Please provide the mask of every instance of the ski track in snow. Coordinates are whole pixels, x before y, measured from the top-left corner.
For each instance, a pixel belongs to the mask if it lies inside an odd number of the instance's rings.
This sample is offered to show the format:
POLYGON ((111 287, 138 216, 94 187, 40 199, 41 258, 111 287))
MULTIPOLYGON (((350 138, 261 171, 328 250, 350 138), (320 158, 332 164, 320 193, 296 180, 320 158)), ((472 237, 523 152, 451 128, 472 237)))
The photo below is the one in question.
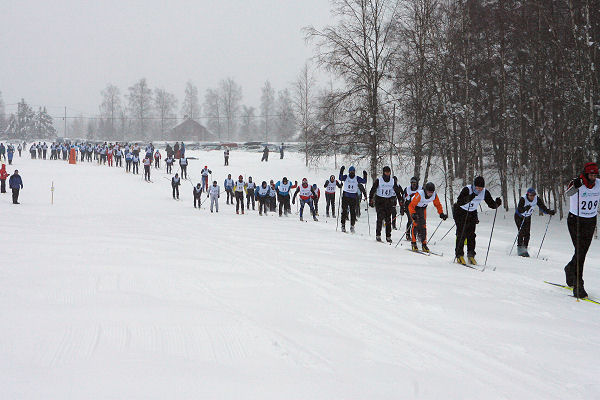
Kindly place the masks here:
MULTIPOLYGON (((222 152, 187 152, 200 159, 189 162, 190 181, 182 181, 179 203, 171 198, 170 175, 152 168, 153 185, 123 170, 87 163, 71 166, 61 161, 16 159, 13 168, 19 168, 25 184, 18 207, 10 204, 10 194, 0 196, 3 213, 4 263, 0 264, 0 307, 3 323, 0 333, 0 398, 156 398, 381 399, 418 398, 555 399, 600 397, 598 357, 599 306, 570 298, 567 292, 542 281, 564 282, 563 267, 573 253, 564 221, 553 220, 541 254, 547 261, 508 256, 516 231, 511 212, 499 211, 487 268, 484 273, 451 263, 454 233, 433 246, 445 256, 428 257, 403 251, 409 242, 394 247, 402 231, 392 231, 393 246, 374 242, 376 213, 363 211, 355 234, 336 232, 336 218, 325 218, 325 199, 321 198, 319 222, 299 223, 295 204, 289 217, 278 217, 277 211, 261 217, 256 210, 238 216, 222 192, 219 213, 210 213, 207 200, 199 211, 193 208, 192 188, 203 165, 209 165, 222 190, 226 174, 252 176, 256 182, 285 177, 299 181, 305 176, 320 186, 335 169, 330 165, 307 169, 300 154, 287 153, 286 159, 260 163, 260 153, 232 152, 229 167, 222 167, 222 152), (54 206, 49 204, 51 181, 56 186, 54 206)), ((594 240, 586 264, 586 287, 591 296, 600 297, 599 250, 594 240)), ((483 264, 494 211, 483 209, 477 231, 478 260, 483 264)), ((535 256, 547 219, 534 215, 530 253, 535 256)), ((435 243, 452 224, 449 220, 441 225, 435 243)), ((437 226, 437 215, 429 213, 430 226, 437 226)), ((401 184, 408 182, 409 174, 399 174, 401 184)))

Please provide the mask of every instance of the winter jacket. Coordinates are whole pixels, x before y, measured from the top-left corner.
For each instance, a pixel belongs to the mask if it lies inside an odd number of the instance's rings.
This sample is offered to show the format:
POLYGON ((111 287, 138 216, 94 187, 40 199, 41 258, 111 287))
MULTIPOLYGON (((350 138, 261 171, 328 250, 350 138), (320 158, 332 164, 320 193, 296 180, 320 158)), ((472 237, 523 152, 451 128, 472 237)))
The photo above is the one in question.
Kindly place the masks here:
POLYGON ((13 175, 10 176, 9 183, 9 187, 12 189, 18 189, 23 188, 23 185, 21 176, 13 174, 13 175))

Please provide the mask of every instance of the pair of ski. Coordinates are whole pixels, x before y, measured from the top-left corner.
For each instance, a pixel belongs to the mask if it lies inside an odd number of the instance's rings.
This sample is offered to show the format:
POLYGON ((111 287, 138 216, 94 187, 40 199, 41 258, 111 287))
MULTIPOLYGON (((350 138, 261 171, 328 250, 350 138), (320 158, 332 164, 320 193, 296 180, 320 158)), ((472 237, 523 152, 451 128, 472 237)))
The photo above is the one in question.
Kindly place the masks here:
MULTIPOLYGON (((547 281, 543 281, 546 283, 553 286, 560 287, 567 290, 572 291, 573 289, 574 288, 564 285, 547 281)), ((600 305, 600 301, 589 297, 585 297, 587 298, 581 298, 579 299, 585 301, 600 305)), ((571 295, 571 297, 576 297, 572 295, 571 295)))
POLYGON ((435 255, 436 256, 442 257, 444 253, 440 253, 434 252, 430 250, 429 252, 420 250, 415 250, 408 248, 406 250, 411 252, 427 256, 435 255))

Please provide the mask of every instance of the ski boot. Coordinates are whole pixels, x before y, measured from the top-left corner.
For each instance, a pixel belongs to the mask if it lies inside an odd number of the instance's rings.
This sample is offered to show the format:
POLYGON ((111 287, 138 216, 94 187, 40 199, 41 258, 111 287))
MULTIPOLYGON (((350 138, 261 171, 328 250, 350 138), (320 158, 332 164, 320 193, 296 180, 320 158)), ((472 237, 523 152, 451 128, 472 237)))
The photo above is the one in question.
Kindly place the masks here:
POLYGON ((350 232, 354 234, 355 232, 355 230, 354 225, 351 225, 350 230, 350 232))
POLYGON ((575 285, 573 288, 573 296, 577 298, 587 298, 588 296, 587 292, 585 291, 583 283, 578 284, 580 285, 575 285))
POLYGON ((326 218, 329 218, 330 216, 329 212, 326 212, 326 218))
POLYGON ((378 242, 382 242, 381 236, 379 235, 377 236, 376 237, 376 241, 378 242))
POLYGON ((418 246, 417 246, 416 242, 411 242, 411 250, 415 252, 419 252, 418 246))
POLYGON ((430 252, 430 249, 428 247, 426 243, 422 243, 422 251, 428 253, 430 252))
POLYGON ((459 264, 464 265, 466 266, 467 264, 464 258, 464 256, 457 256, 456 258, 456 262, 459 264))
POLYGON ((467 257, 469 264, 474 265, 478 265, 474 254, 470 255, 467 256, 467 257))
POLYGON ((341 232, 342 232, 346 233, 346 229, 344 225, 342 225, 341 228, 341 232))
POLYGON ((574 282, 575 278, 573 275, 572 271, 569 269, 569 265, 568 265, 564 267, 566 284, 567 286, 572 287, 574 286, 574 282))
POLYGON ((391 236, 387 236, 386 238, 386 242, 390 243, 391 245, 393 242, 391 236))
POLYGON ((315 216, 313 216, 313 220, 316 222, 318 222, 318 218, 315 216))
POLYGON ((260 210, 259 212, 259 216, 262 216, 262 212, 260 210))
POLYGON ((303 218, 303 216, 300 216, 300 221, 304 221, 303 218))
POLYGON ((236 214, 240 215, 239 214, 239 210, 236 210, 236 214))
POLYGON ((405 237, 407 241, 410 241, 411 239, 411 235, 409 231, 407 231, 405 237))
POLYGON ((241 214, 244 215, 244 210, 242 208, 241 214))
POLYGON ((518 256, 525 257, 529 257, 529 255, 527 251, 527 248, 523 246, 517 246, 517 252, 518 256))

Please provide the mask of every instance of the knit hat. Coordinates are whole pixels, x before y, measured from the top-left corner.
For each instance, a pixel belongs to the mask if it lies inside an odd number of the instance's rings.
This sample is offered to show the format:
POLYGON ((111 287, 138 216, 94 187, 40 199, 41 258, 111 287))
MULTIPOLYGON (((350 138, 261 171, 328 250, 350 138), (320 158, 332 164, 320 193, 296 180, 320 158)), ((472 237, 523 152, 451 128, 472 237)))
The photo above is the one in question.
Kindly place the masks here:
POLYGON ((426 182, 425 188, 424 186, 425 191, 430 192, 435 192, 435 187, 434 183, 430 182, 428 182, 427 184, 426 182))
POLYGON ((417 177, 412 177, 410 181, 412 183, 417 183, 419 182, 419 178, 417 177))
POLYGON ((536 192, 535 189, 531 187, 527 189, 527 194, 534 194, 535 196, 536 192))
POLYGON ((355 172, 355 167, 354 166, 350 166, 349 168, 349 172, 355 172))
POLYGON ((473 184, 476 187, 485 187, 485 181, 483 177, 479 176, 475 178, 473 184))
POLYGON ((599 169, 597 164, 593 162, 590 162, 585 164, 583 173, 586 174, 590 174, 590 173, 594 174, 598 174, 599 173, 599 169))
POLYGON ((388 166, 384 166, 383 168, 383 172, 384 174, 387 173, 391 173, 391 168, 388 166))

